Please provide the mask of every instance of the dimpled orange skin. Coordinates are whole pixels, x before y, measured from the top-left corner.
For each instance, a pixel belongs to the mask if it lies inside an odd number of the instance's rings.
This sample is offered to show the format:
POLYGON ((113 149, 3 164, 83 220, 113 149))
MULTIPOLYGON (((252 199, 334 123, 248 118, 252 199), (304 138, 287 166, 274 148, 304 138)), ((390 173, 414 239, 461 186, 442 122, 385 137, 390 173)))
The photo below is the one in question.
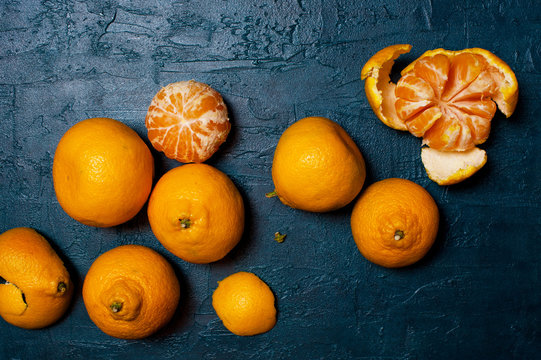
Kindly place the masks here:
POLYGON ((153 250, 139 245, 124 245, 108 251, 97 258, 90 268, 85 278, 83 289, 83 298, 88 313, 92 321, 105 333, 111 336, 124 339, 139 339, 144 338, 154 333, 170 321, 178 305, 180 294, 180 285, 172 267, 163 257, 153 250))
POLYGON ((359 250, 365 258, 374 263, 389 268, 408 266, 418 261, 428 252, 435 240, 439 224, 439 212, 436 204, 432 197, 424 188, 409 180, 392 178, 374 183, 363 192, 354 207, 351 218, 351 224, 353 236, 359 250))
POLYGON ((308 117, 295 122, 282 134, 275 151, 272 168, 272 176, 276 193, 284 204, 294 208, 314 212, 325 212, 339 209, 352 201, 360 191, 364 183, 366 175, 365 163, 361 153, 351 137, 336 123, 324 117, 308 117))
POLYGON ((222 280, 213 294, 213 306, 219 318, 222 320, 225 327, 234 334, 242 336, 250 336, 260 334, 268 331, 272 329, 276 322, 276 312, 274 295, 267 284, 254 274, 246 272, 238 272, 222 280))
POLYGON ((67 131, 61 139, 56 150, 53 165, 53 176, 55 192, 60 205, 69 216, 86 225, 98 227, 110 227, 126 222, 135 216, 147 200, 151 190, 154 171, 154 161, 149 149, 135 131, 121 122, 107 118, 94 118, 79 122, 67 131))
POLYGON ((233 183, 224 173, 209 165, 203 164, 187 164, 168 171, 158 182, 150 197, 148 208, 148 217, 153 233, 166 249, 181 259, 193 263, 209 263, 222 259, 240 240, 243 234, 245 217, 243 200, 239 192, 233 183))
POLYGON ((0 284, 0 315, 9 323, 22 328, 35 329, 46 327, 54 323, 66 312, 71 300, 73 289, 69 274, 62 262, 45 238, 32 229, 22 227, 9 230, 0 235, 0 276, 9 283, 0 284))

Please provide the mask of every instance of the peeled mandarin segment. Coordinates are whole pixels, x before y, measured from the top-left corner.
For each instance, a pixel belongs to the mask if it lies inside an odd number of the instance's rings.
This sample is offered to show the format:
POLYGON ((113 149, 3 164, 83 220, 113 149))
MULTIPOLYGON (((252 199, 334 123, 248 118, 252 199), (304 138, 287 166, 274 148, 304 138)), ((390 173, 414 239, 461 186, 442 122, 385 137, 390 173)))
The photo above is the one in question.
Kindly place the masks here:
POLYGON ((406 130, 406 127, 402 120, 397 116, 394 105, 395 99, 395 84, 391 82, 389 75, 395 59, 411 50, 411 45, 405 44, 397 44, 385 48, 379 51, 370 58, 363 67, 361 73, 361 79, 365 81, 365 91, 368 101, 377 117, 385 124, 390 127, 399 130, 406 130))
POLYGON ((484 98, 490 98, 496 91, 497 86, 489 71, 485 70, 478 75, 469 85, 453 96, 452 101, 457 101, 473 99, 477 100, 481 100, 484 98))
POLYGON ((497 108, 495 103, 489 99, 484 100, 469 100, 455 101, 449 106, 452 106, 467 114, 475 115, 483 117, 489 120, 492 119, 495 114, 497 108))
POLYGON ((395 91, 395 95, 400 98, 411 101, 417 101, 435 98, 435 93, 430 83, 419 77, 413 74, 406 74, 405 76, 401 77, 397 83, 395 91))
POLYGON ((487 62, 492 77, 498 86, 497 89, 491 97, 496 103, 501 112, 505 114, 507 118, 513 113, 517 103, 518 97, 518 83, 515 75, 511 68, 502 60, 490 51, 479 48, 465 49, 464 52, 468 51, 482 56, 487 62))
POLYGON ((20 289, 13 284, 7 283, 0 285, 0 314, 7 314, 12 315, 19 316, 23 314, 27 308, 27 305, 24 300, 24 295, 20 289))
POLYGON ((206 160, 216 152, 221 144, 225 141, 231 126, 229 122, 226 106, 220 94, 208 85, 191 80, 174 83, 168 85, 160 90, 153 99, 148 111, 145 122, 148 132, 149 140, 156 149, 164 152, 167 157, 183 162, 202 162, 206 160))
POLYGON ((429 108, 410 118, 406 123, 408 129, 414 136, 419 137, 423 136, 427 130, 431 128, 438 119, 441 118, 442 114, 438 106, 433 106, 429 108))
POLYGON ((441 54, 438 54, 432 57, 421 59, 414 65, 414 72, 417 77, 427 82, 433 88, 433 94, 424 98, 440 98, 445 88, 448 78, 450 63, 448 57, 441 54))
POLYGON ((486 67, 486 64, 480 56, 468 53, 462 53, 453 58, 449 69, 448 82, 442 98, 445 101, 449 101, 466 88, 477 78, 486 67))
POLYGON ((491 122, 490 118, 487 118, 475 115, 468 114, 464 114, 464 120, 470 129, 476 129, 472 136, 475 144, 481 144, 485 142, 489 135, 491 127, 491 122))
POLYGON ((444 152, 425 147, 421 151, 421 158, 426 171, 430 179, 441 185, 450 185, 455 184, 468 178, 484 166, 487 160, 486 152, 476 147, 464 152, 444 152))
POLYGON ((428 108, 433 105, 433 101, 429 100, 411 101, 399 98, 395 102, 396 110, 397 114, 405 121, 406 121, 411 117, 428 108))
POLYGON ((461 139, 462 125, 456 118, 448 116, 439 118, 429 130, 425 132, 423 139, 423 143, 435 149, 442 150, 454 149, 458 140, 461 139))

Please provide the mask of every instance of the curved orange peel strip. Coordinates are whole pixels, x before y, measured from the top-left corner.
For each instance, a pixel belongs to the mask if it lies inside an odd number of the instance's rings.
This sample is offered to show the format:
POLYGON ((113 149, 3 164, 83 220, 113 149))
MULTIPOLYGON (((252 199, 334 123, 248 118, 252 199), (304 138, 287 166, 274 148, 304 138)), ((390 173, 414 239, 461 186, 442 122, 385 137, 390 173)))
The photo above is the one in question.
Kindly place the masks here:
POLYGON ((464 152, 449 152, 436 150, 428 147, 423 147, 421 151, 421 158, 426 171, 429 178, 440 185, 451 185, 462 181, 470 177, 485 165, 487 160, 487 156, 485 151, 476 147, 464 152))
POLYGON ((411 50, 412 46, 408 44, 397 44, 385 48, 379 51, 368 60, 361 70, 361 80, 365 80, 365 90, 367 98, 374 112, 383 123, 392 128, 399 130, 407 130, 405 123, 397 116, 394 104, 396 100, 395 93, 396 84, 392 83, 389 76, 390 72, 395 60, 402 54, 407 53, 411 50))
POLYGON ((10 283, 0 284, 0 313, 14 315, 18 316, 23 314, 27 308, 27 304, 24 302, 23 295, 22 291, 18 287, 10 283))

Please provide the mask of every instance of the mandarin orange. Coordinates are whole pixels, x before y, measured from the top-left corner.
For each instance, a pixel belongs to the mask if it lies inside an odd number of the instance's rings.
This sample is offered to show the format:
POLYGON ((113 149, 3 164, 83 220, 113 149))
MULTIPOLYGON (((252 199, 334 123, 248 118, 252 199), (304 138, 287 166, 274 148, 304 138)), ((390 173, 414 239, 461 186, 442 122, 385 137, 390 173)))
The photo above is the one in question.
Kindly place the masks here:
POLYGON ((148 132, 148 138, 156 150, 164 152, 167 157, 185 163, 193 162, 197 163, 204 162, 214 154, 226 139, 231 127, 226 106, 221 95, 215 90, 206 84, 190 80, 170 84, 160 90, 153 99, 147 113, 145 121, 148 132))
POLYGON ((268 331, 272 329, 276 322, 276 318, 275 297, 268 285, 253 273, 245 272, 238 272, 227 277, 221 281, 212 296, 212 304, 218 316, 222 321, 225 327, 234 334, 242 336, 250 336, 260 334, 268 331))
POLYGON ((171 170, 161 177, 151 194, 148 206, 148 216, 152 231, 165 248, 178 257, 186 261, 194 263, 209 263, 222 259, 240 240, 243 234, 245 217, 243 200, 237 188, 227 175, 212 166, 204 164, 186 164, 171 170))
POLYGON ((147 146, 134 130, 117 120, 106 118, 92 118, 80 122, 71 127, 62 137, 56 149, 53 164, 53 174, 54 188, 58 201, 65 212, 74 219, 86 225, 98 227, 109 227, 121 224, 133 218, 144 205, 150 193, 154 174, 154 160, 147 146))
POLYGON ((436 204, 432 197, 423 187, 411 181, 403 179, 392 178, 376 182, 368 187, 361 195, 355 205, 351 217, 351 225, 353 236, 359 250, 365 258, 372 262, 385 267, 401 267, 413 264, 419 260, 428 252, 435 240, 439 224, 439 212, 436 204))
POLYGON ((282 203, 293 208, 314 212, 324 212, 336 210, 349 204, 359 193, 364 183, 366 175, 365 162, 359 149, 347 132, 337 123, 327 118, 314 116, 299 120, 286 129, 279 140, 274 155, 272 169, 272 177, 275 188, 274 192, 267 194, 267 196, 277 195, 282 203))
POLYGON ((124 339, 139 339, 149 336, 165 325, 172 317, 177 307, 180 296, 180 285, 173 269, 166 259, 152 249, 138 245, 124 245, 105 252, 96 259, 91 266, 85 278, 83 286, 83 299, 90 319, 105 333, 111 336, 124 339))
POLYGON ((46 239, 33 229, 21 227, 9 230, 0 235, 0 275, 7 283, 0 285, 0 314, 7 322, 19 327, 30 329, 42 328, 53 324, 66 312, 71 300, 73 289, 69 274, 62 261, 55 252, 46 239))
POLYGON ((438 49, 428 51, 405 68, 399 81, 395 84, 390 81, 389 73, 396 57, 412 49, 410 45, 393 45, 377 52, 362 69, 362 79, 366 79, 365 87, 368 100, 378 117, 386 124, 396 129, 407 130, 417 137, 423 137, 423 143, 434 149, 444 151, 467 151, 486 141, 490 131, 491 121, 498 107, 508 117, 514 112, 518 97, 518 85, 515 74, 506 63, 488 50, 474 48, 457 51, 438 49))

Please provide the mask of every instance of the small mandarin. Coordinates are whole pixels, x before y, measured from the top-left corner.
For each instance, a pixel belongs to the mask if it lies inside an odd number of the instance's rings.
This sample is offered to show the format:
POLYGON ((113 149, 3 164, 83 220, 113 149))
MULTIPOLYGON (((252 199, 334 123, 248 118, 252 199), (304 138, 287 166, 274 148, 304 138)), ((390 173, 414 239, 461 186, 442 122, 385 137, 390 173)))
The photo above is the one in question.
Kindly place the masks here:
POLYGON ((435 240, 439 224, 439 212, 436 204, 432 197, 423 187, 409 180, 392 178, 376 182, 368 187, 361 195, 355 205, 351 217, 351 226, 354 240, 359 250, 365 258, 374 263, 385 267, 394 268, 410 265, 418 261, 428 252, 435 240))
POLYGON ((0 285, 0 314, 7 322, 19 327, 29 329, 36 329, 45 327, 54 323, 66 312, 71 300, 73 289, 69 274, 61 260, 44 237, 32 229, 22 227, 9 230, 0 235, 0 276, 7 282, 0 285))
POLYGON ((165 248, 178 257, 186 261, 194 263, 209 263, 222 259, 240 240, 243 234, 245 217, 243 200, 237 188, 227 175, 213 167, 205 164, 186 164, 171 170, 161 177, 151 194, 148 207, 148 216, 152 231, 165 248))
POLYGON ((154 172, 154 161, 149 149, 136 132, 126 125, 113 119, 105 118, 92 118, 77 123, 66 132, 58 144, 53 161, 53 182, 58 202, 67 214, 76 220, 86 225, 98 227, 109 227, 121 224, 133 218, 140 210, 148 198, 151 190, 154 172))
POLYGON ((197 163, 204 162, 214 154, 226 139, 231 127, 228 116, 227 108, 220 94, 208 85, 197 81, 189 80, 170 84, 161 89, 154 97, 148 110, 145 123, 148 131, 148 137, 155 149, 164 152, 167 157, 185 163, 193 162, 197 163))
POLYGON ((272 329, 276 322, 276 312, 274 295, 268 285, 253 273, 245 272, 238 272, 227 277, 220 282, 212 297, 212 304, 218 316, 222 321, 225 327, 234 334, 242 336, 250 336, 260 334, 268 331, 272 329))
POLYGON ((85 278, 83 286, 83 300, 89 316, 94 323, 105 333, 111 336, 124 339, 139 339, 149 336, 165 325, 172 317, 177 307, 180 296, 180 285, 172 267, 163 257, 153 250, 139 245, 123 245, 108 251, 99 256, 91 266, 85 278))
POLYGON ((365 163, 361 153, 354 142, 344 129, 334 122, 324 117, 309 117, 300 120, 291 125, 281 136, 275 150, 272 167, 272 177, 275 188, 275 193, 284 204, 297 209, 314 212, 323 212, 332 211, 343 207, 352 201, 361 190, 366 176, 365 163))

